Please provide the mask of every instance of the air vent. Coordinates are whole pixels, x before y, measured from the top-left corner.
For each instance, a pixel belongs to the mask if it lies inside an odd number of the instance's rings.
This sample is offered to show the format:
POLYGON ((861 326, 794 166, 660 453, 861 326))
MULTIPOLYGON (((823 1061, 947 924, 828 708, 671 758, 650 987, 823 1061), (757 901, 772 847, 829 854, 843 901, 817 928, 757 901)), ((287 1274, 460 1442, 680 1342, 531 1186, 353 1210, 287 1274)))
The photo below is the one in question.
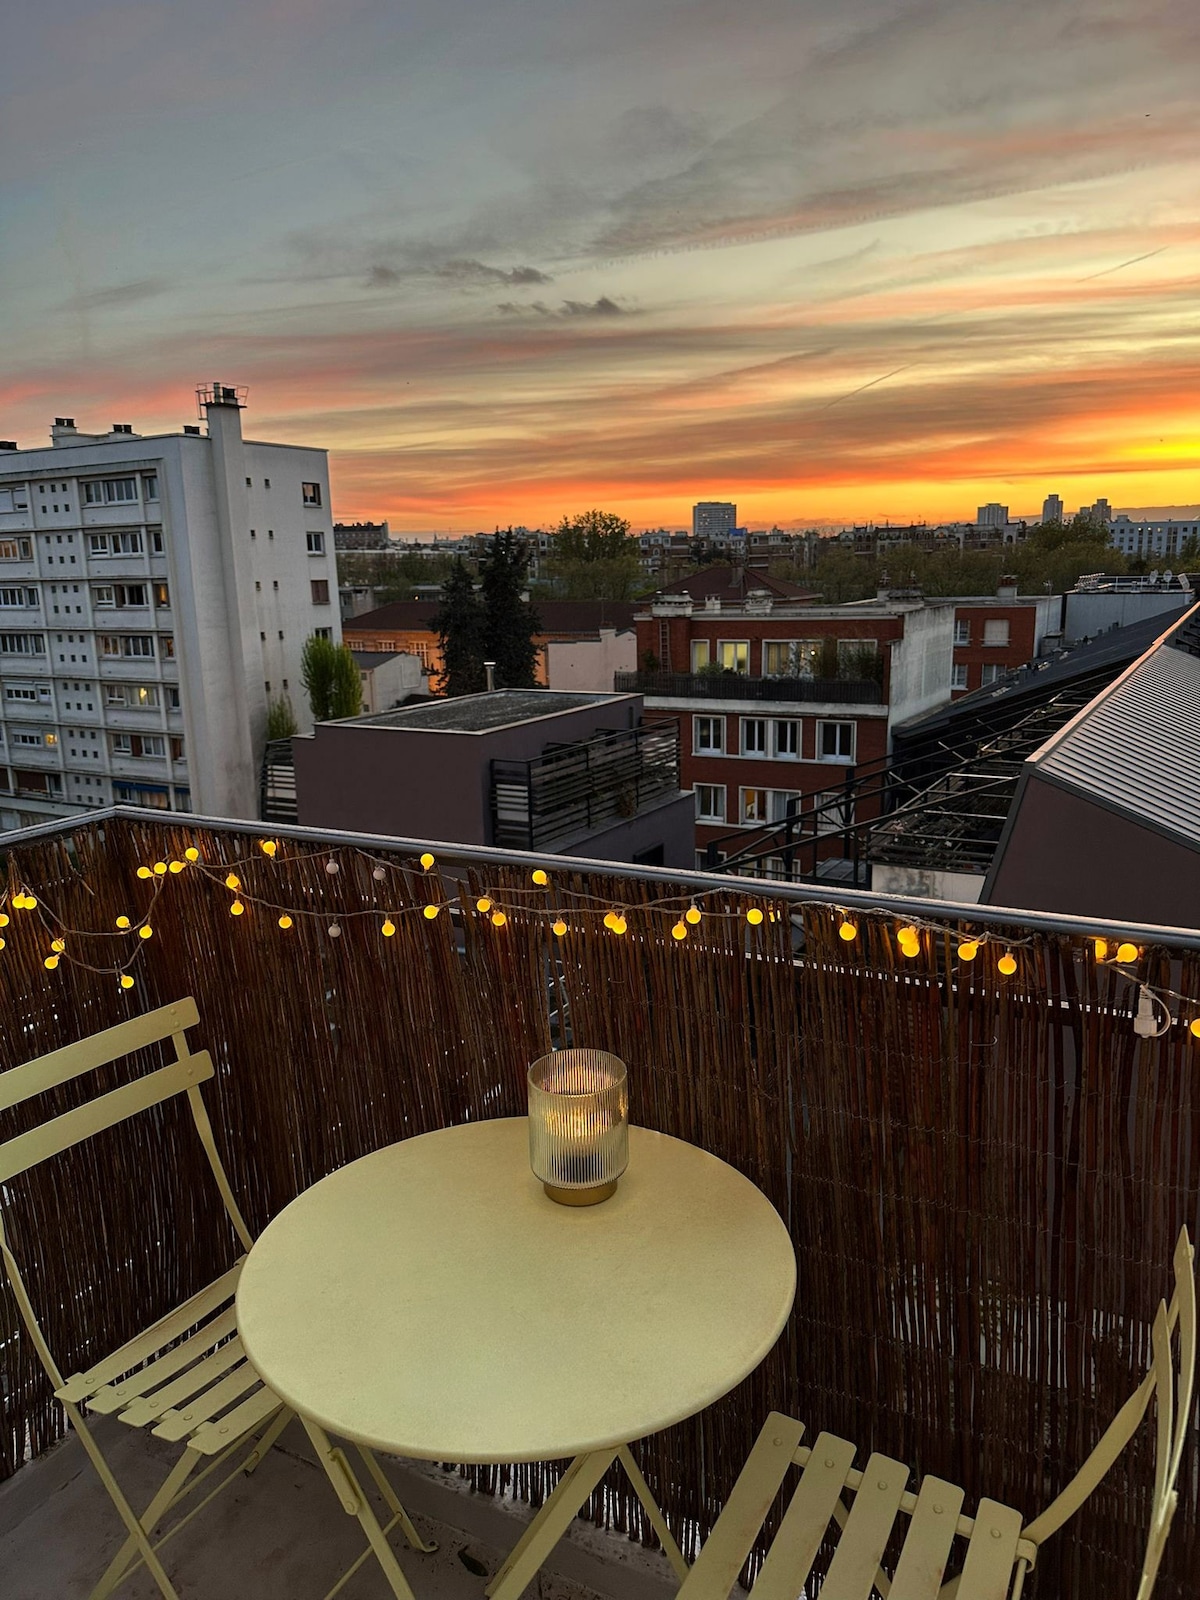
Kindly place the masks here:
POLYGON ((113 423, 110 431, 114 433, 128 434, 132 434, 133 430, 132 425, 125 423, 113 423))
POLYGON ((201 430, 199 426, 195 425, 183 425, 183 434, 194 436, 200 436, 201 430))

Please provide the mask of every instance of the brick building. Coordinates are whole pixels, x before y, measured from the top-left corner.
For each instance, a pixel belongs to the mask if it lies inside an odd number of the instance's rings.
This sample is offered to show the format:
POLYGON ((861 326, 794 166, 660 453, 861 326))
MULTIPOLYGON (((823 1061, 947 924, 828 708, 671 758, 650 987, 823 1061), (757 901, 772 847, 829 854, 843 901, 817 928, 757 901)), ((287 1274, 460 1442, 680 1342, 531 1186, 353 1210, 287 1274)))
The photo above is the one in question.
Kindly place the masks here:
POLYGON ((950 686, 953 699, 988 686, 1041 654, 1046 636, 1060 631, 1061 596, 1018 597, 1014 586, 1002 586, 995 597, 955 598, 954 650, 950 686))

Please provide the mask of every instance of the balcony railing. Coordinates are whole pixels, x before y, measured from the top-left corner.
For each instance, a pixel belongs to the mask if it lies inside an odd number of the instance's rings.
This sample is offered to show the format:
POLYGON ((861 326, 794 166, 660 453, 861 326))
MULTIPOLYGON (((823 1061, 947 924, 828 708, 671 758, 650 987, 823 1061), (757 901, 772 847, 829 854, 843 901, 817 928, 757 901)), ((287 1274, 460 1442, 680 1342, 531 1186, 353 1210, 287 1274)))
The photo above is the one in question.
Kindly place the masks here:
MULTIPOLYGON (((800 1288, 790 1325, 760 1369, 713 1409, 636 1445, 637 1460, 687 1555, 707 1533, 764 1416, 773 1406, 836 1433, 1033 1512, 1064 1486, 1145 1368, 1153 1314, 1179 1226, 1200 1214, 1200 1045, 1186 1025, 1200 1013, 1200 934, 794 885, 297 828, 263 826, 116 809, 4 836, 8 923, 0 959, 0 1070, 191 993, 217 1074, 205 1090, 235 1194, 254 1232, 315 1180, 370 1150, 445 1125, 524 1112, 526 1065, 557 1043, 608 1048, 628 1062, 636 1121, 706 1148, 746 1173, 779 1209, 796 1247, 800 1288), (1159 1038, 1134 1034, 1141 984, 1171 991, 1172 1023, 1159 1038), (1097 961, 1093 938, 1121 936, 1137 947, 1132 962, 1097 961), (897 930, 919 929, 916 958, 901 953, 897 930), (623 936, 604 924, 614 906, 626 917, 623 936), (56 967, 45 966, 52 936, 65 942, 56 967), (10 897, 24 887, 39 903, 23 910, 10 897)), ((227 1267, 211 1217, 197 1216, 191 1144, 166 1114, 152 1131, 127 1123, 32 1171, 5 1191, 5 1228, 73 1371, 118 1344, 227 1267)), ((1153 1472, 1150 1448, 1124 1452, 1084 1510, 1039 1555, 1035 1594, 1069 1600, 1135 1593, 1153 1472)), ((63 1417, 22 1337, 17 1306, 0 1293, 0 1477, 63 1433, 63 1417)), ((1193 1600, 1200 1561, 1200 1462, 1188 1449, 1156 1600, 1193 1600)), ((462 1469, 484 1493, 507 1488, 541 1503, 563 1464, 462 1469)), ((649 1541, 652 1536, 626 1483, 606 1484, 588 1514, 649 1541)), ((0 1139, 27 1128, 20 1107, 0 1112, 0 1139)), ((54 1115, 79 1103, 70 1084, 54 1091, 54 1115)))
POLYGON ((552 747, 531 762, 492 761, 492 807, 494 838, 500 848, 551 849, 639 814, 646 807, 679 791, 678 729, 673 725, 606 732, 587 740, 552 747))
POLYGON ((752 677, 737 673, 689 674, 640 672, 617 672, 614 676, 614 692, 637 692, 650 697, 875 705, 883 703, 883 689, 879 682, 868 679, 781 677, 752 677))

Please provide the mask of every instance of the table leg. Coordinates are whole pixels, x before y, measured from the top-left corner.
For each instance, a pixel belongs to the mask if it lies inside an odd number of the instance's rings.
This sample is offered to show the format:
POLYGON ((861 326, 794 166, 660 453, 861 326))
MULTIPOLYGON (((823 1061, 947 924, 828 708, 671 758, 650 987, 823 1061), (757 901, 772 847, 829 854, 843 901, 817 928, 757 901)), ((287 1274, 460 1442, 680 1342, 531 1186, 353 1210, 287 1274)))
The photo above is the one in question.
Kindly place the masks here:
POLYGON ((543 1563, 618 1455, 616 1447, 576 1457, 556 1487, 499 1570, 485 1588, 485 1593, 494 1600, 518 1600, 543 1563))
MULTIPOLYGON (((343 1451, 332 1445, 327 1435, 318 1425, 305 1418, 300 1418, 317 1454, 318 1458, 347 1514, 356 1516, 397 1600, 415 1600, 415 1596, 400 1567, 366 1495, 359 1484, 343 1451)), ((347 1573, 333 1591, 341 1588, 347 1573)))
POLYGON ((664 1553, 681 1582, 685 1579, 690 1569, 671 1534, 660 1509, 651 1494, 645 1479, 627 1446, 622 1446, 618 1452, 618 1457, 661 1543, 664 1553))

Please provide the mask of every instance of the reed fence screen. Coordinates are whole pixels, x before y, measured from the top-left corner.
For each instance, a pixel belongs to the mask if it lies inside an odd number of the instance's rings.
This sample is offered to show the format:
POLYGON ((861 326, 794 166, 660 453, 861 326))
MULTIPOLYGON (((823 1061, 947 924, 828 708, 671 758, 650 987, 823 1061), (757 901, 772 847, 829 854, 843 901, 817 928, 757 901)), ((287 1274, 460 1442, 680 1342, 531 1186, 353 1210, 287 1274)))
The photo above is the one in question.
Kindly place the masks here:
MULTIPOLYGON (((255 1229, 331 1169, 389 1142, 467 1119, 524 1113, 526 1065, 557 1043, 610 1049, 629 1064, 633 1120, 705 1146, 756 1181, 787 1221, 798 1253, 799 1287, 794 1315, 775 1352, 731 1397, 636 1449, 654 1491, 688 1552, 711 1528, 764 1414, 771 1406, 965 1485, 1035 1514, 1067 1479, 1141 1375, 1178 1228, 1200 1214, 1200 1043, 1178 1024, 1159 1040, 1134 1036, 1135 988, 1083 940, 1010 927, 1018 971, 1002 978, 991 943, 969 967, 956 957, 955 923, 925 933, 920 957, 903 957, 883 901, 848 944, 829 905, 769 900, 771 885, 731 881, 701 899, 705 917, 680 941, 670 931, 688 897, 672 882, 554 869, 547 888, 511 859, 421 867, 415 856, 285 840, 271 861, 251 836, 119 818, 83 824, 6 854, 7 888, 39 896, 36 911, 11 910, 0 960, 0 1069, 174 999, 194 994, 218 1076, 206 1089, 231 1181, 255 1229), (150 909, 153 925, 124 991, 109 969, 131 945, 115 921, 150 909), (197 867, 145 881, 136 868, 181 857, 189 844, 201 851, 197 867), (420 908, 462 888, 464 912, 425 919, 420 908), (599 920, 609 906, 625 907, 629 931, 615 936, 599 920), (239 874, 245 914, 230 916, 229 870, 239 874), (485 895, 509 912, 503 928, 475 908, 485 895), (68 948, 55 971, 43 965, 56 932, 68 948), (549 928, 554 906, 570 906, 563 938, 549 928), (777 913, 751 928, 743 913, 754 905, 777 913)), ((8 1229, 65 1371, 81 1368, 209 1280, 235 1253, 183 1115, 170 1106, 103 1135, 16 1181, 3 1199, 8 1229)), ((1149 1428, 1082 1514, 1048 1546, 1027 1592, 1070 1600, 1133 1595, 1153 1470, 1149 1428)), ((0 1476, 53 1444, 64 1426, 6 1289, 0 1297, 0 1476)), ((1158 1593, 1194 1600, 1200 1558, 1196 1447, 1189 1452, 1158 1593)), ((462 1468, 485 1493, 503 1487, 540 1504, 564 1464, 462 1468)), ((1157 946, 1141 952, 1138 975, 1200 1001, 1200 957, 1157 946)), ((594 1519, 653 1542, 623 1481, 613 1479, 592 1500, 594 1519)), ((78 1086, 0 1115, 0 1138, 77 1102, 78 1086)))

